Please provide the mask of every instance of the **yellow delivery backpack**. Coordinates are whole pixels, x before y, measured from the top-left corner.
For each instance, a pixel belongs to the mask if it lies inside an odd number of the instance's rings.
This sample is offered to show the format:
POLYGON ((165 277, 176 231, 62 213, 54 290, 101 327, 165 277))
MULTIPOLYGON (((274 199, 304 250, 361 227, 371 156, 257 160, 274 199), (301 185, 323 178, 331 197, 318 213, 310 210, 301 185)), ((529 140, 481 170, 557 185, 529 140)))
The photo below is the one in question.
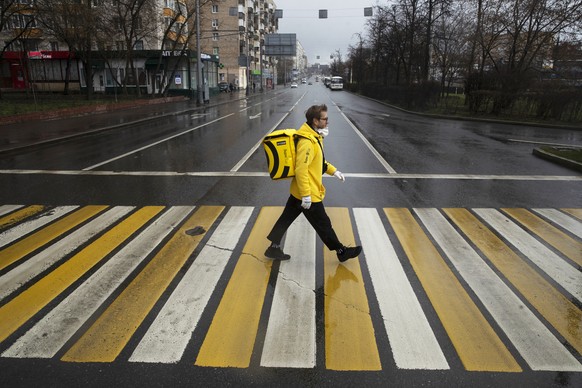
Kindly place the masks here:
POLYGON ((314 141, 309 137, 298 135, 296 129, 280 129, 269 133, 263 140, 263 146, 265 151, 270 177, 274 180, 290 178, 295 176, 295 162, 297 137, 304 137, 314 141))

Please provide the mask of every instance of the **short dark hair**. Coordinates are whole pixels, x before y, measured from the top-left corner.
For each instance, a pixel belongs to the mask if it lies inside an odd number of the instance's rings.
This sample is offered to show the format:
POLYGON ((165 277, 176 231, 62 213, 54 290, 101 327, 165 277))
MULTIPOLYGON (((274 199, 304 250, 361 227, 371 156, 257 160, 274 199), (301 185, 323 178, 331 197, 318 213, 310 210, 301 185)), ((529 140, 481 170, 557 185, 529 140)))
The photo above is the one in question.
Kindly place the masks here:
POLYGON ((327 112, 328 110, 326 105, 324 104, 320 104, 322 105, 314 105, 312 106, 307 110, 305 114, 306 118, 306 121, 309 126, 313 126, 313 120, 316 119, 320 119, 321 117, 321 113, 323 112, 327 112))

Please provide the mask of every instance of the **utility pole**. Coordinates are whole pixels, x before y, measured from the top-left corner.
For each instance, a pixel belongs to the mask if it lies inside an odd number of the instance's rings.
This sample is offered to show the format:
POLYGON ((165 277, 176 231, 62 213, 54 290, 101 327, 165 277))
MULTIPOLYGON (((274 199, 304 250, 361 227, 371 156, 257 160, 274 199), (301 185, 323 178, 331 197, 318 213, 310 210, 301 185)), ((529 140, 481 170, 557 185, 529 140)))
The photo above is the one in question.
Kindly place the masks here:
POLYGON ((247 27, 246 32, 247 54, 247 83, 245 95, 249 97, 250 91, 250 80, 251 76, 250 63, 250 23, 249 16, 250 14, 247 10, 247 27))
POLYGON ((259 57, 260 77, 260 92, 263 92, 263 70, 262 55, 261 34, 261 24, 264 24, 264 20, 262 20, 262 18, 264 14, 264 10, 260 9, 259 10, 259 57))
POLYGON ((197 105, 203 105, 203 90, 201 86, 201 82, 203 82, 202 77, 202 63, 201 58, 200 35, 200 0, 196 0, 196 41, 197 63, 197 105))

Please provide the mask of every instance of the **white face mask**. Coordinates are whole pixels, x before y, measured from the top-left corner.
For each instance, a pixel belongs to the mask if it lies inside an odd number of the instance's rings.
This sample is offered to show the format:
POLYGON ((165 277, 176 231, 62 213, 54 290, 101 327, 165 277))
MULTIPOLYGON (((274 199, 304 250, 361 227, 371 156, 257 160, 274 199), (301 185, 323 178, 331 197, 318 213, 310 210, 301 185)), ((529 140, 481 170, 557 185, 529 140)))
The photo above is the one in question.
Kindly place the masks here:
POLYGON ((324 127, 326 128, 319 129, 317 132, 324 138, 329 134, 329 131, 328 127, 324 127))

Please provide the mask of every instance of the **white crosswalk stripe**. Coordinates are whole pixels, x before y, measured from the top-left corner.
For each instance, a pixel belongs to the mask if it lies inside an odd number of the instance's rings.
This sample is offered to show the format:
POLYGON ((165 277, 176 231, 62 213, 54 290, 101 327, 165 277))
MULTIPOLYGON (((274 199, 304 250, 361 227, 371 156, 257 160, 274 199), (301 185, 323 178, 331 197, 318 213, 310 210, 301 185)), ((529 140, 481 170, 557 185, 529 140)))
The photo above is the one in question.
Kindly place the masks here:
POLYGON ((23 205, 3 205, 1 206, 0 207, 0 216, 3 216, 12 212, 23 207, 23 205))
POLYGON ((533 209, 534 211, 575 235, 582 238, 582 222, 578 221, 564 213, 556 209, 533 209))
POLYGON ((362 244, 365 248, 366 261, 370 270, 370 274, 381 312, 397 366, 403 369, 449 369, 449 366, 408 279, 393 247, 386 233, 376 209, 365 209, 359 208, 354 210, 354 214, 362 244))
POLYGON ((463 278, 473 290, 533 370, 551 370, 582 371, 582 366, 572 355, 535 316, 519 299, 445 219, 443 215, 436 209, 414 209, 419 217, 463 278))
POLYGON ((16 290, 23 285, 75 250, 96 235, 120 219, 134 209, 133 207, 117 207, 108 211, 63 239, 54 244, 49 246, 8 273, 0 277, 0 300, 16 290))
POLYGON ((4 232, 0 233, 0 248, 20 238, 65 215, 75 210, 79 206, 66 206, 55 208, 49 212, 43 214, 37 218, 24 222, 4 232))
POLYGON ((540 268, 575 297, 578 301, 582 301, 582 273, 574 270, 569 264, 548 248, 509 219, 494 209, 475 209, 474 211, 502 235, 506 239, 540 268))
POLYGON ((164 214, 114 256, 89 279, 67 298, 56 307, 2 355, 9 357, 49 358, 54 356, 77 331, 136 267, 176 226, 189 212, 192 208, 180 207, 174 207, 164 214))
POLYGON ((305 218, 301 216, 288 230, 285 245, 285 251, 292 256, 293 260, 281 262, 268 325, 261 361, 261 366, 276 367, 311 368, 315 366, 316 351, 315 292, 315 267, 316 263, 315 246, 315 233, 305 218))
POLYGON ((170 363, 179 361, 204 310, 229 259, 252 212, 252 208, 244 207, 236 207, 231 209, 167 302, 132 355, 129 360, 136 362, 151 362, 170 363))

